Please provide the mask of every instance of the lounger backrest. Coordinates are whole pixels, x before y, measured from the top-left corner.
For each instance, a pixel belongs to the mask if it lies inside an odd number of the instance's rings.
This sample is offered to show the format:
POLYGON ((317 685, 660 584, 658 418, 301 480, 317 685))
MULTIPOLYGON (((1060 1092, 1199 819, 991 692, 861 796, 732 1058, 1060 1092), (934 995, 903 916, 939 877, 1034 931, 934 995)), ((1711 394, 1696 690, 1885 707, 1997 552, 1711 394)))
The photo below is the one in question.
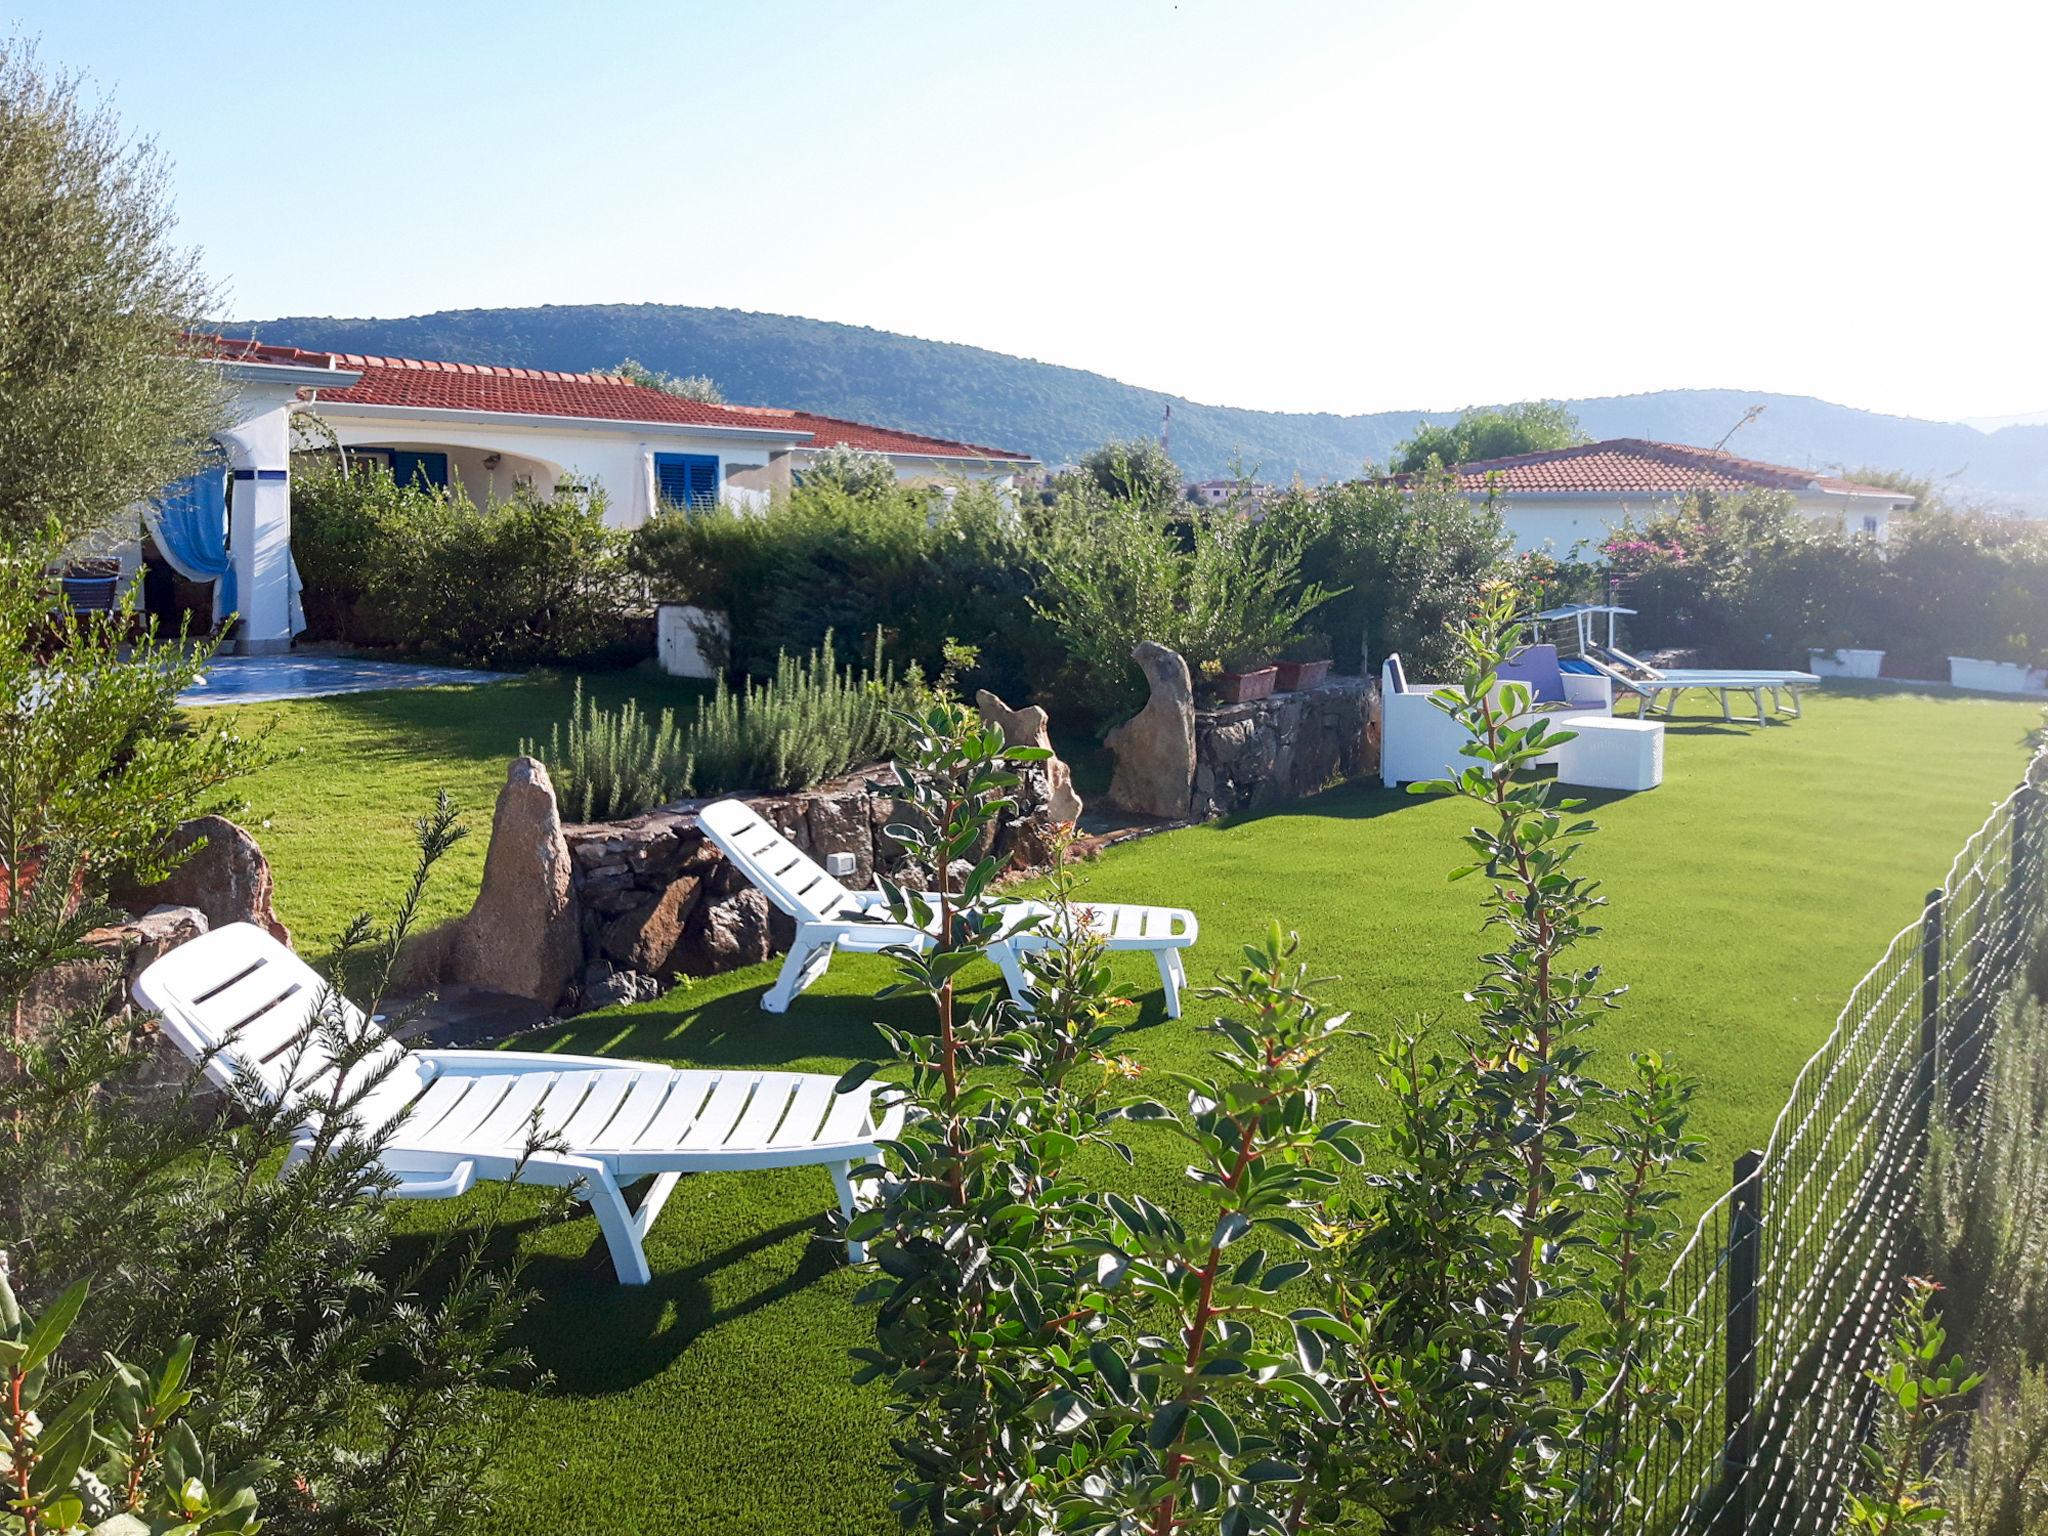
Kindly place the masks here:
POLYGON ((1501 681, 1516 681, 1527 685, 1535 702, 1567 702, 1567 696, 1562 678, 1557 648, 1550 644, 1531 644, 1523 647, 1505 659, 1497 669, 1496 676, 1501 681))
MULTIPOLYGON (((224 926, 165 953, 144 970, 133 987, 138 1002, 160 1016, 165 1033, 222 1088, 241 1092, 250 1081, 268 1101, 292 1103, 320 1088, 333 1062, 314 1032, 318 1009, 328 983, 268 932, 249 923, 224 926)), ((389 1041, 356 1069, 374 1073, 390 1062, 395 1067, 378 1089, 411 1096, 425 1076, 396 1040, 389 1041)), ((352 1027, 382 1033, 343 998, 340 1002, 352 1027)))
POLYGON ((1657 669, 1629 654, 1612 647, 1596 646, 1588 652, 1608 669, 1632 680, 1642 682, 1662 681, 1662 674, 1657 669))
POLYGON ((743 801, 728 798, 706 807, 698 814, 699 826, 727 858, 783 912, 799 921, 824 922, 832 918, 851 897, 848 889, 743 801))
POLYGON ((1383 667, 1383 692, 1391 694, 1401 694, 1408 692, 1408 686, 1403 665, 1398 653, 1390 653, 1383 667))

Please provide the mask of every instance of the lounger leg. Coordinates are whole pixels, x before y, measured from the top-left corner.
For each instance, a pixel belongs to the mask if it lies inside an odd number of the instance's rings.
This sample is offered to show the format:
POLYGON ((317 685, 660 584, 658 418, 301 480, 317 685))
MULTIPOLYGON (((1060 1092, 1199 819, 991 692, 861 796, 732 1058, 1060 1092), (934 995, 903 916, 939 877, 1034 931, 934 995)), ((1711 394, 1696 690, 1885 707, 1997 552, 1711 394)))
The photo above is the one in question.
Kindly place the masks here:
POLYGON ((608 1170, 601 1167, 582 1175, 581 1193, 596 1217, 606 1241, 619 1282, 626 1285, 643 1285, 651 1282, 651 1273, 641 1241, 641 1231, 616 1180, 608 1170))
POLYGON ((1029 1013, 1034 1011, 1029 1000, 1030 981, 1016 944, 1000 940, 989 948, 988 955, 991 961, 996 964, 1005 981, 1012 999, 1020 1012, 1029 1013))
POLYGON ((680 1172, 668 1172, 656 1176, 634 1214, 634 1225, 643 1240, 677 1186, 681 1176, 680 1172))
POLYGON ((785 960, 775 985, 763 995, 760 1006, 765 1011, 776 1014, 785 1013, 794 999, 828 969, 834 945, 830 938, 821 940, 810 936, 800 929, 785 960))
MULTIPOLYGON (((827 1165, 843 1216, 850 1222, 856 1213, 856 1205, 851 1177, 852 1164, 848 1162, 836 1162, 827 1165)), ((865 1255, 865 1245, 848 1239, 847 1247, 849 1262, 857 1264, 863 1262, 865 1255)))
POLYGON ((1165 996, 1167 1017, 1176 1019, 1181 1016, 1181 990, 1185 980, 1179 949, 1162 949, 1155 952, 1155 960, 1160 976, 1165 996))

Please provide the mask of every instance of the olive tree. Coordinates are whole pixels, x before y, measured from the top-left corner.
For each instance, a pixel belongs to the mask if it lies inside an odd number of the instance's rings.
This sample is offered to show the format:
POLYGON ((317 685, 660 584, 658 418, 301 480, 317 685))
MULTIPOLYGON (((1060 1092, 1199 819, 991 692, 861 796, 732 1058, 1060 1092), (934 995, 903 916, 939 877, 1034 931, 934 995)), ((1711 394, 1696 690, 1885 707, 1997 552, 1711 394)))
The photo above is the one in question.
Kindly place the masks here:
POLYGON ((207 439, 225 424, 225 395, 217 371, 204 362, 186 332, 215 301, 192 251, 175 244, 165 162, 150 142, 127 136, 110 109, 82 101, 77 78, 46 69, 29 41, 0 37, 0 538, 10 545, 52 526, 71 542, 116 523, 128 506, 197 467, 207 439))

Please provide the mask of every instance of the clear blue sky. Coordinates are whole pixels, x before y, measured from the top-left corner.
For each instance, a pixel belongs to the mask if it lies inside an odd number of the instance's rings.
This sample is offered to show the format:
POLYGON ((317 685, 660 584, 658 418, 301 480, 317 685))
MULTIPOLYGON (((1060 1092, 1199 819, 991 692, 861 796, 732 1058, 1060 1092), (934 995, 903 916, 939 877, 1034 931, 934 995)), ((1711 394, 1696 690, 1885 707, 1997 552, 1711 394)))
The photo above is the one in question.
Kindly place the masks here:
POLYGON ((731 306, 836 319, 1021 353, 1224 404, 1346 411, 1708 385, 1804 392, 1880 409, 1951 418, 2048 409, 2041 70, 2048 43, 2041 7, 2014 4, 1375 3, 1371 0, 1017 0, 1013 3, 277 4, 16 0, 15 18, 51 61, 79 69, 172 158, 182 226, 241 316, 393 314, 514 304, 643 301, 731 306))

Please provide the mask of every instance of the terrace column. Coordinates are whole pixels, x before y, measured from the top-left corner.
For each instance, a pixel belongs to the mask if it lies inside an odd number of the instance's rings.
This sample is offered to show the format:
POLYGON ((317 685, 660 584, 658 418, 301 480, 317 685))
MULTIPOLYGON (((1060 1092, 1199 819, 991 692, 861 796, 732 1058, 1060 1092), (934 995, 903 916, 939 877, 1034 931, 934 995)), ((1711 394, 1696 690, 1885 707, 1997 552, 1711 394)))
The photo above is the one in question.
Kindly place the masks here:
POLYGON ((238 424, 219 438, 228 453, 233 480, 229 517, 229 554, 234 565, 241 622, 230 649, 241 656, 287 652, 293 635, 291 578, 289 473, 290 407, 282 404, 238 424))

